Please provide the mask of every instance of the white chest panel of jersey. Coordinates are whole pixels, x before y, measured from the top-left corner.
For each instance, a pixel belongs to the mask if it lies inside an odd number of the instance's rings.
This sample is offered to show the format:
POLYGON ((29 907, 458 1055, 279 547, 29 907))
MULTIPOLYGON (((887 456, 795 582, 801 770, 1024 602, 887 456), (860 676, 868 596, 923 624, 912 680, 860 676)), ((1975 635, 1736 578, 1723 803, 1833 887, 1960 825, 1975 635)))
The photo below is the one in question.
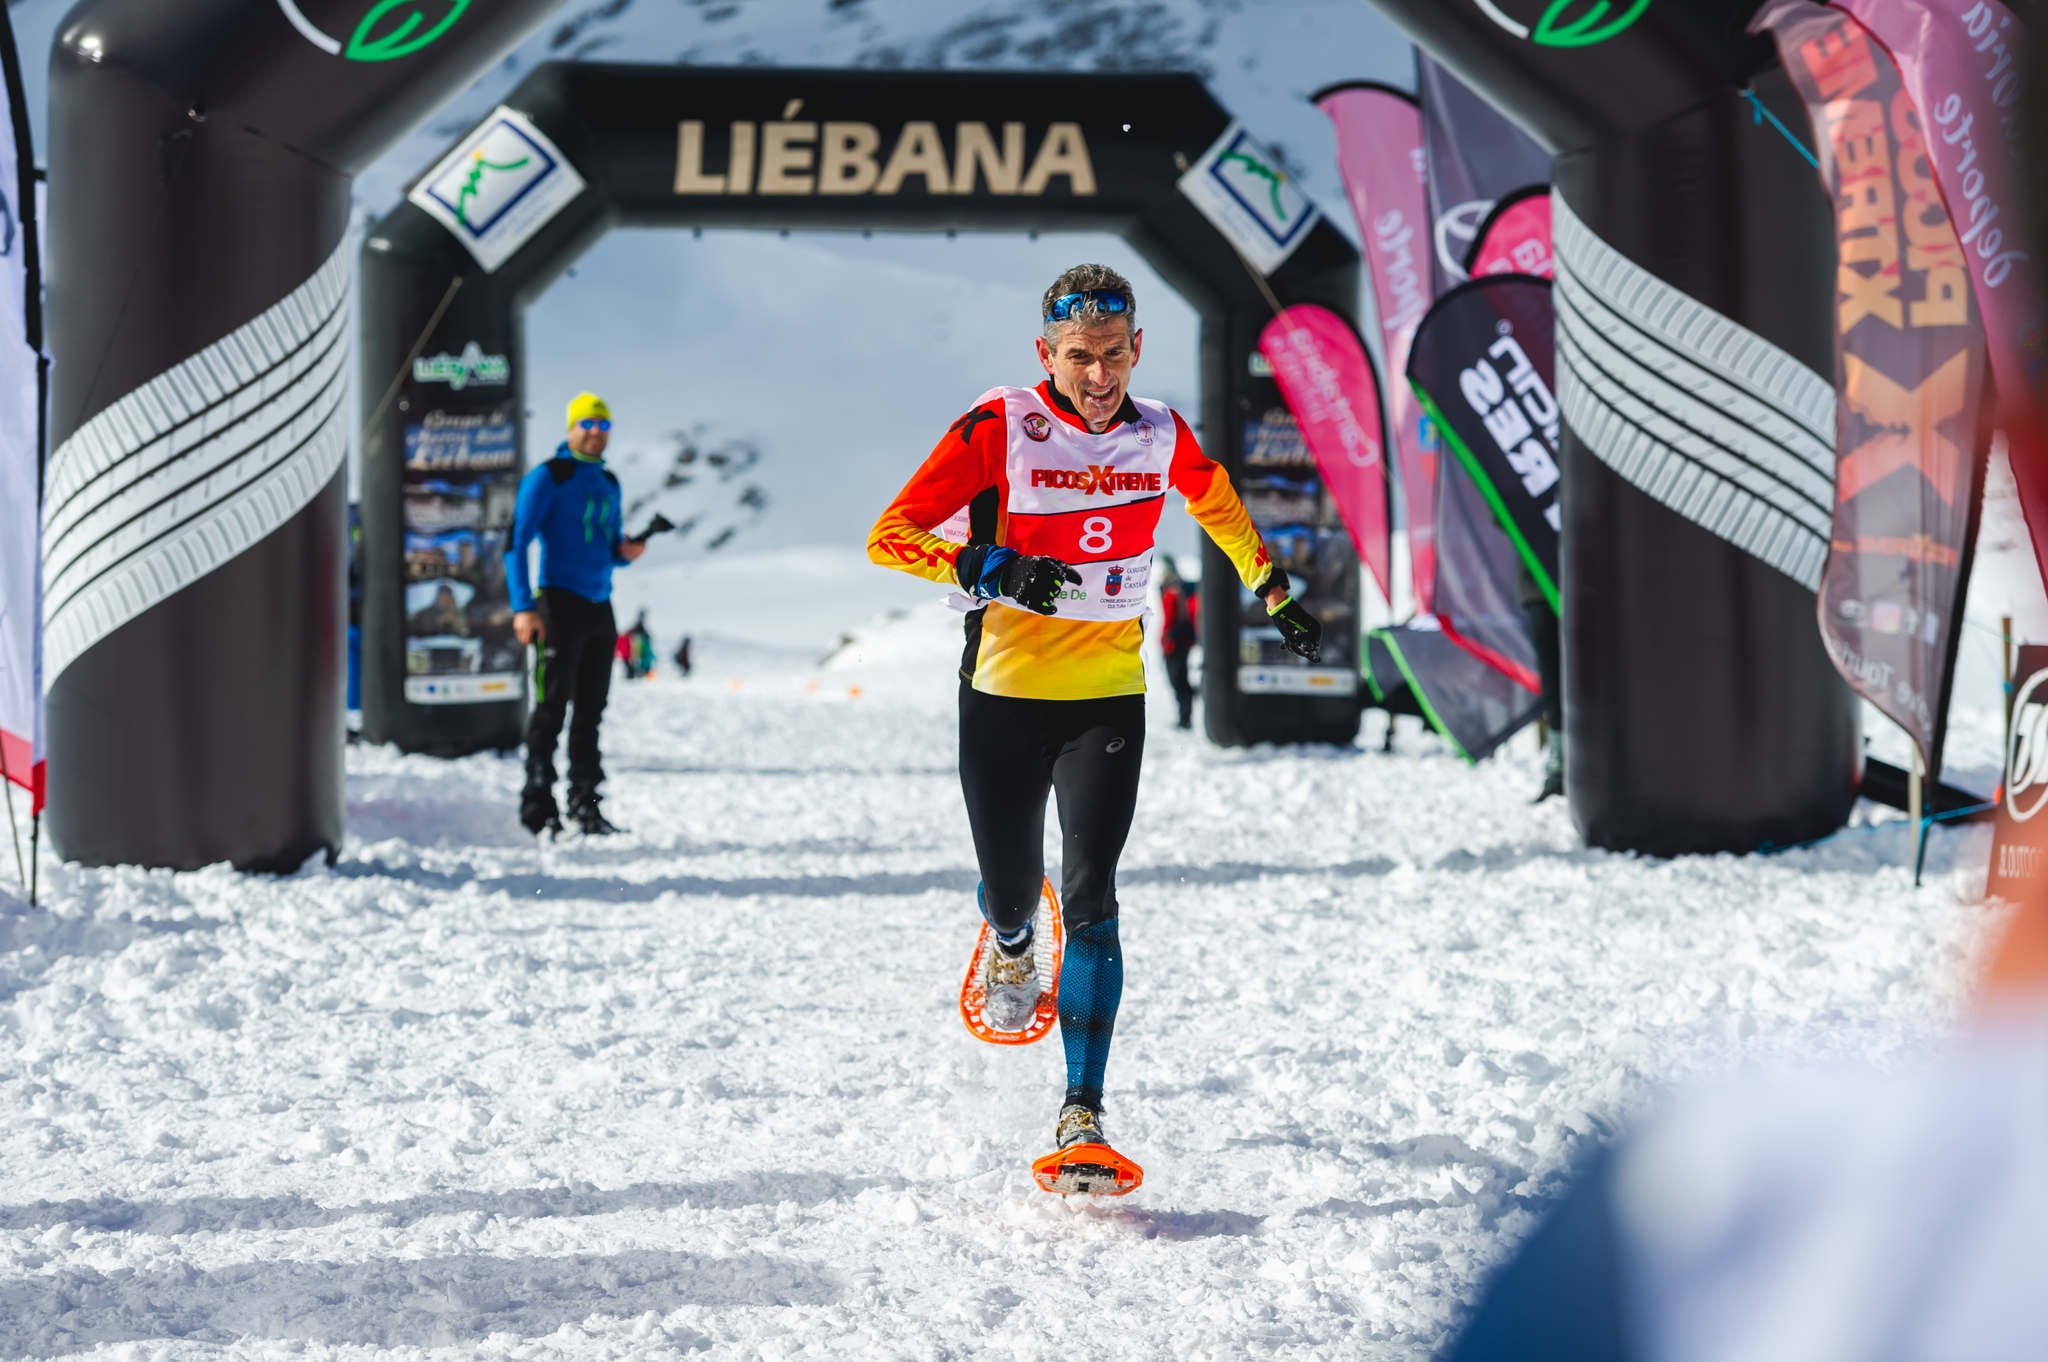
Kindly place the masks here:
POLYGON ((1003 399, 1006 414, 1008 491, 1003 542, 1023 554, 1055 557, 1075 568, 1084 581, 1066 588, 1058 603, 1059 617, 1097 621, 1138 619, 1144 611, 1156 533, 1178 432, 1171 410, 1159 403, 1132 399, 1141 419, 1098 435, 1076 427, 1049 409, 1035 390, 1004 388, 991 391, 981 402, 1003 399))

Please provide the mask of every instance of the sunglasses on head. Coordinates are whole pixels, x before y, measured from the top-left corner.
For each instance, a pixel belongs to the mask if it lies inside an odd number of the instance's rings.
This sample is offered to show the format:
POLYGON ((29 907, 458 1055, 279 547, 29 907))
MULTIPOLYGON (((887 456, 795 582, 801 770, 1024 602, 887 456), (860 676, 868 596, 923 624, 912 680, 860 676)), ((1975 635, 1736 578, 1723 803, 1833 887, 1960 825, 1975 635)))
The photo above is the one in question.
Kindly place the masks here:
POLYGON ((587 431, 594 430, 602 432, 609 432, 612 424, 609 419, 597 418, 585 418, 577 422, 580 428, 587 431))
POLYGON ((1046 315, 1046 321, 1067 321, 1074 312, 1091 303, 1106 314, 1122 314, 1130 308, 1129 300, 1119 292, 1111 290, 1094 290, 1067 294, 1053 300, 1046 315))

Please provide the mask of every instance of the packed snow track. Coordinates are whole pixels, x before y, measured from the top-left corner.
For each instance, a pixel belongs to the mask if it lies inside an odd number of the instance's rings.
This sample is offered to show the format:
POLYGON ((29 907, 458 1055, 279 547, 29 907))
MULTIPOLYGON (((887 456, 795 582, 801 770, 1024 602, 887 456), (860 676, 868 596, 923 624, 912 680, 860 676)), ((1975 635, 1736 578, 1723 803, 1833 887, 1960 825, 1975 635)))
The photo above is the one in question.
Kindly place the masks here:
POLYGON ((1128 1200, 1067 1203, 1033 1189, 1028 1162, 1047 1149, 1063 1083, 1058 1040, 1018 1051, 977 1044, 959 1023, 956 988, 977 925, 943 642, 908 662, 885 641, 824 668, 760 657, 616 688, 606 727, 612 815, 629 835, 535 845, 514 823, 517 760, 486 755, 454 762, 351 749, 349 842, 338 863, 281 879, 55 867, 42 915, 0 903, 0 1357, 863 1358, 1425 1358, 1583 1152, 1677 1078, 1755 1056, 1889 1054, 1949 1022, 1993 918, 1978 900, 1986 833, 1942 831, 1917 892, 1899 824, 1779 856, 1661 862, 1580 850, 1561 804, 1527 806, 1539 772, 1529 747, 1475 771, 1406 727, 1396 754, 1338 749, 1222 751, 1171 727, 1170 698, 1154 694, 1145 795, 1120 882, 1129 981, 1108 1080, 1109 1133, 1148 1173, 1128 1200))

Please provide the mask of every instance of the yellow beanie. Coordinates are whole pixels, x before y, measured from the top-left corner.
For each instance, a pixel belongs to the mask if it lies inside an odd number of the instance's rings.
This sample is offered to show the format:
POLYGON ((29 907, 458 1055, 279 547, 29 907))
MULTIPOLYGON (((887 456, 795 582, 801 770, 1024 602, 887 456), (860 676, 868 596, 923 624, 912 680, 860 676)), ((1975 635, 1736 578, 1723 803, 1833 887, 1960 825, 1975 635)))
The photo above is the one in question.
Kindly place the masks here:
POLYGON ((569 402, 567 409, 567 428, 573 430, 583 419, 610 419, 610 411, 604 400, 593 393, 582 392, 569 402))

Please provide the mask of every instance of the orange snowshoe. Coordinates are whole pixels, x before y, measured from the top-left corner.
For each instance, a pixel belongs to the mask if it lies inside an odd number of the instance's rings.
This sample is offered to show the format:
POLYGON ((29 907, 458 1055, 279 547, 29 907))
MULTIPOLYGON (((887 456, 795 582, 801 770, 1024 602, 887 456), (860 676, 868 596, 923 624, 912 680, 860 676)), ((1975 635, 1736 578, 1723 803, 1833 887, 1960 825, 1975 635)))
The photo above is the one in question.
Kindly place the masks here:
POLYGON ((1136 1190, 1143 1183, 1143 1168, 1104 1143, 1084 1143, 1071 1146, 1035 1160, 1032 1166, 1034 1179, 1042 1189, 1060 1195, 1121 1196, 1136 1190))
POLYGON ((959 1007, 965 1027, 979 1040, 998 1045, 1024 1045, 1036 1042, 1052 1032, 1058 1021, 1058 989, 1064 942, 1061 909, 1049 879, 1043 885, 1040 903, 1034 914, 1031 959, 1038 990, 1036 1004, 1020 1028, 999 1028, 989 1016, 988 980, 998 946, 992 929, 983 921, 962 986, 959 1007))

